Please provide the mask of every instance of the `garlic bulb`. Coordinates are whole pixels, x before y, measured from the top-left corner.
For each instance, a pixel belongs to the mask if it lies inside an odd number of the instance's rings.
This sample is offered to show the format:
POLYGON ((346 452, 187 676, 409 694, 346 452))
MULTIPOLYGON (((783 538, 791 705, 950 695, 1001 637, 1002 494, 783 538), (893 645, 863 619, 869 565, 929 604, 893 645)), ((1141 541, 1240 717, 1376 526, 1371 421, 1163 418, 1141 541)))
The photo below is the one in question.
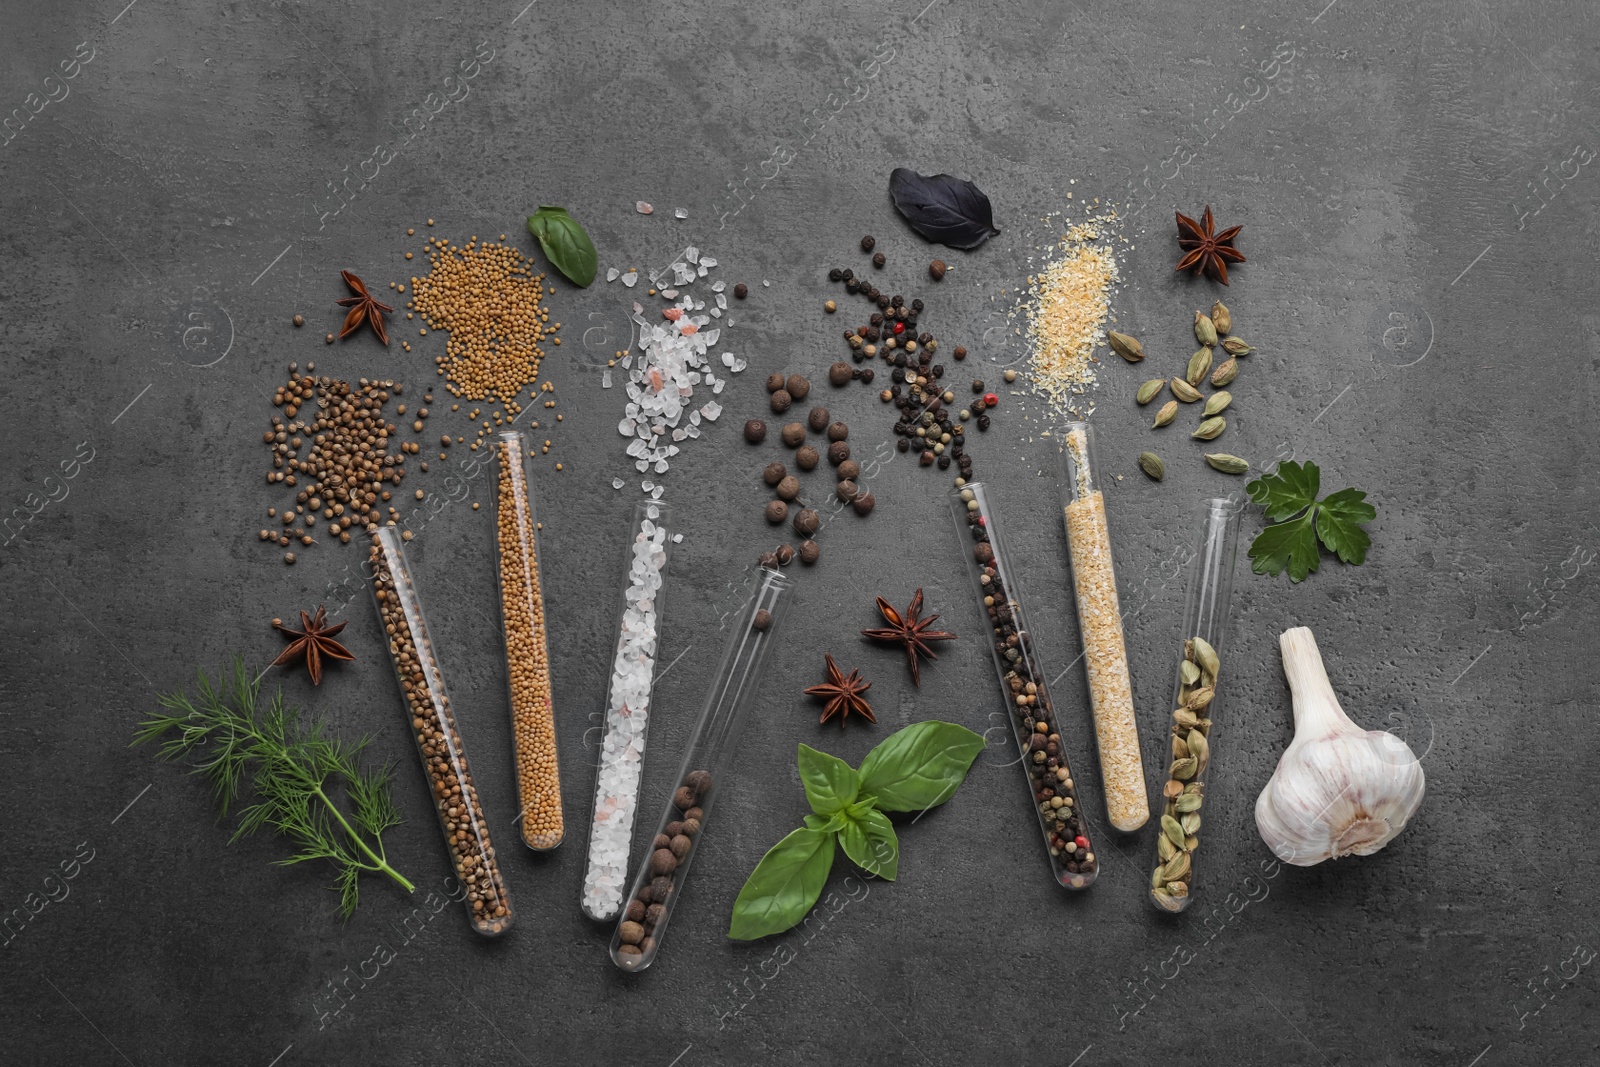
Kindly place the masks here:
POLYGON ((1263 840, 1281 861, 1307 867, 1331 858, 1375 853, 1402 831, 1424 796, 1425 776, 1417 758, 1404 741, 1385 731, 1363 731, 1344 714, 1331 686, 1311 630, 1295 626, 1279 637, 1284 669, 1293 697, 1295 736, 1256 803, 1256 822, 1263 840))

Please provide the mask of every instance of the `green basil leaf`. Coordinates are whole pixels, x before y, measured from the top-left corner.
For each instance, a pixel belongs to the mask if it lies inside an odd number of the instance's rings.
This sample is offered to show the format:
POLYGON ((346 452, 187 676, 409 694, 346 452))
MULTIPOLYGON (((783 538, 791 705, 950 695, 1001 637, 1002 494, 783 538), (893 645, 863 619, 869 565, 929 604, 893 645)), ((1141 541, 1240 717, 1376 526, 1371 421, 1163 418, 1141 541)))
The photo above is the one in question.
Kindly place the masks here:
POLYGON ((869 808, 859 820, 851 820, 840 832, 839 841, 847 857, 859 867, 871 874, 892 881, 896 878, 898 867, 898 841, 891 822, 881 811, 869 808))
POLYGON ((528 218, 527 228, 538 240, 545 255, 561 274, 580 287, 586 287, 592 283, 597 271, 597 252, 593 243, 583 228, 563 207, 541 206, 537 212, 528 218))
POLYGON ((877 806, 885 811, 919 811, 939 805, 948 799, 962 783, 973 761, 986 745, 983 736, 956 724, 932 720, 907 726, 891 735, 869 752, 859 768, 860 790, 876 797, 877 806))
POLYGON ((843 761, 801 743, 798 747, 798 768, 810 806, 817 815, 827 816, 839 811, 856 800, 859 789, 859 778, 856 771, 843 761))
POLYGON ((834 834, 806 827, 793 831, 769 850, 752 872, 735 901, 728 937, 740 940, 753 940, 789 929, 801 921, 818 899, 830 870, 834 854, 834 834))
POLYGON ((843 828, 850 821, 846 811, 842 810, 834 813, 826 819, 814 814, 805 816, 803 820, 806 826, 812 829, 828 833, 834 832, 843 828))

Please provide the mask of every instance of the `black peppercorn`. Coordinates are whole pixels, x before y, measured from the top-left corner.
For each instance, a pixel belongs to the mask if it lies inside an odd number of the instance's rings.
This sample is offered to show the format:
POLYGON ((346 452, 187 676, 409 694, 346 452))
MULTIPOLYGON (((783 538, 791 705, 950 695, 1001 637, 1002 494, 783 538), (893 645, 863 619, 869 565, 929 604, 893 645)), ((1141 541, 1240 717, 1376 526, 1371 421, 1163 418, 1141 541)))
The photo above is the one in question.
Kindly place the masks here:
POLYGON ((875 238, 870 235, 861 237, 860 246, 863 252, 871 252, 875 246, 875 238))
POLYGON ((901 437, 896 444, 898 451, 905 452, 909 450, 909 439, 905 437, 901 437))
POLYGON ((782 430, 781 438, 785 446, 795 448, 804 443, 806 436, 806 428, 804 424, 797 422, 786 423, 782 430))
POLYGON ((784 464, 776 460, 766 465, 763 471, 764 481, 770 486, 776 486, 788 475, 784 464))
POLYGON ((986 415, 981 415, 976 419, 979 431, 988 431, 991 421, 990 416, 986 415))
POLYGON ((896 383, 903 383, 906 377, 904 369, 895 366, 891 373, 891 380, 896 383))
POLYGON ((978 394, 984 392, 985 386, 984 382, 978 379, 974 379, 971 384, 973 393, 978 394))
POLYGON ((933 339, 932 333, 924 332, 920 334, 918 339, 921 344, 926 345, 932 343, 933 339))
POLYGON ((745 283, 740 282, 735 285, 734 290, 734 295, 736 299, 743 300, 748 296, 749 289, 745 283))
POLYGON ((870 384, 875 379, 875 371, 871 368, 864 368, 859 373, 860 380, 866 384, 870 384))
POLYGON ((802 508, 794 517, 792 525, 795 532, 803 538, 810 538, 820 526, 820 517, 814 509, 808 508, 802 508))
POLYGON ((886 257, 882 251, 873 255, 872 260, 874 268, 881 269, 886 265, 886 257))
POLYGON ((859 291, 859 285, 853 278, 846 280, 845 285, 847 292, 853 294, 859 291))
POLYGON ((808 539, 803 541, 799 549, 799 558, 804 565, 814 565, 820 557, 820 548, 815 541, 808 539))
POLYGON ((941 364, 932 366, 931 371, 932 378, 939 379, 943 379, 945 367, 941 364))
POLYGON ((919 298, 912 300, 912 308, 918 312, 923 311, 925 306, 923 301, 919 298))
POLYGON ((817 406, 812 408, 808 414, 807 423, 812 431, 819 432, 825 430, 830 420, 830 413, 826 407, 817 406))
POLYGON ((836 283, 841 281, 843 278, 843 271, 838 268, 832 268, 828 274, 829 280, 836 283))
POLYGON ((922 466, 926 466, 931 465, 934 461, 934 456, 931 450, 925 450, 921 453, 919 461, 922 466))
POLYGON ((905 302, 903 296, 896 294, 891 299, 891 305, 897 309, 903 307, 905 302))
POLYGON ((870 325, 875 326, 881 325, 883 321, 883 316, 880 312, 875 312, 870 315, 869 320, 870 325))
POLYGON ((767 429, 766 424, 758 419, 750 419, 744 425, 744 437, 747 442, 754 444, 758 444, 765 440, 767 429))
POLYGON ((842 278, 847 282, 854 279, 855 275, 852 269, 847 268, 842 271, 842 278))
POLYGON ((950 468, 951 462, 951 458, 949 454, 939 455, 937 462, 941 470, 950 468))
POLYGON ((871 298, 876 301, 877 305, 882 309, 887 309, 889 306, 889 298, 881 293, 871 298))
POLYGON ((852 369, 849 364, 842 361, 836 361, 829 367, 828 376, 830 384, 836 387, 842 387, 852 380, 852 369))
POLYGON ((792 402, 792 395, 786 390, 781 388, 769 396, 769 403, 772 411, 780 414, 788 410, 792 402))

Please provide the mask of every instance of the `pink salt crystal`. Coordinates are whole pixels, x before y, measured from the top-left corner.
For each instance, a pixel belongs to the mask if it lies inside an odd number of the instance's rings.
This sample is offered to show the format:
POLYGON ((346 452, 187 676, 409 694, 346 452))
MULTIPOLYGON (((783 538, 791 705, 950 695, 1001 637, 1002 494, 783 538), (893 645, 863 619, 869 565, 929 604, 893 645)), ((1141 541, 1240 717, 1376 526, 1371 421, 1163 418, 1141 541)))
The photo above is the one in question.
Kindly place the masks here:
POLYGON ((652 388, 657 391, 661 389, 664 383, 662 376, 657 368, 652 367, 650 370, 650 376, 652 388))
POLYGON ((681 318, 683 314, 683 309, 676 307, 664 308, 662 312, 665 318, 672 321, 676 321, 681 318))
POLYGON ((692 323, 686 323, 680 327, 680 334, 685 336, 692 335, 698 332, 699 327, 692 323))
POLYGON ((646 202, 642 201, 638 201, 635 206, 638 213, 647 215, 653 213, 653 206, 646 202))

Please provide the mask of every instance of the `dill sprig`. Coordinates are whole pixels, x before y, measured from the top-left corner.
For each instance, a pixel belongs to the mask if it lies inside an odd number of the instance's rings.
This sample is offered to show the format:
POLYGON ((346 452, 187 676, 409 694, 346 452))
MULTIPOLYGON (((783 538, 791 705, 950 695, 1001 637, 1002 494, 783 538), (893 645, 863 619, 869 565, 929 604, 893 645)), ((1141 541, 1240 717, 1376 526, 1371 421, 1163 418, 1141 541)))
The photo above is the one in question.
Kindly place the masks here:
POLYGON ((371 737, 352 744, 328 736, 321 720, 302 726, 297 709, 286 707, 280 691, 262 710, 259 682, 250 677, 241 659, 236 659, 230 676, 215 684, 201 670, 196 700, 181 692, 160 697, 160 704, 170 712, 152 715, 139 726, 134 745, 162 741, 158 757, 169 762, 199 756, 192 773, 203 774, 211 784, 220 815, 226 818, 249 782, 254 802, 240 810, 230 844, 267 826, 292 839, 297 850, 293 856, 275 862, 285 866, 325 858, 336 866, 341 915, 347 919, 357 907, 361 872, 383 872, 412 893, 415 885, 388 864, 381 833, 402 821, 389 793, 393 767, 363 768, 358 756, 371 737), (329 795, 342 786, 351 811, 348 817, 329 795))

